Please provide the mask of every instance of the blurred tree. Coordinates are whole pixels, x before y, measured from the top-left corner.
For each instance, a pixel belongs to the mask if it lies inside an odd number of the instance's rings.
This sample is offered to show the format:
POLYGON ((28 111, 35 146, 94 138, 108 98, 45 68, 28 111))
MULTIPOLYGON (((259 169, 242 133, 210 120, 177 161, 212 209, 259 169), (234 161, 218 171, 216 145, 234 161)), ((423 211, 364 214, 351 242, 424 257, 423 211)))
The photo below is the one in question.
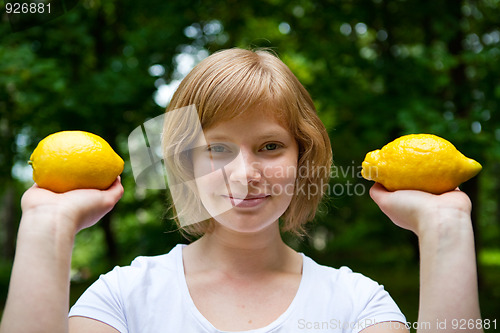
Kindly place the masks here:
MULTIPOLYGON (((383 216, 367 196, 370 183, 360 178, 359 167, 366 153, 403 134, 422 132, 434 133, 448 139, 468 156, 476 159, 485 166, 481 175, 463 186, 474 201, 474 218, 480 247, 499 252, 499 182, 497 172, 500 167, 500 115, 497 111, 500 95, 500 7, 495 0, 436 1, 396 0, 333 1, 323 0, 250 0, 168 2, 153 0, 148 2, 83 0, 66 14, 45 24, 15 32, 11 31, 6 15, 2 16, 0 48, 0 136, 3 143, 0 147, 0 204, 3 214, 0 238, 3 258, 12 258, 19 214, 19 198, 26 185, 26 161, 39 140, 52 132, 71 129, 87 130, 103 136, 128 162, 122 176, 126 194, 114 211, 97 226, 79 234, 73 260, 74 276, 84 281, 116 264, 126 264, 137 255, 162 253, 181 240, 178 233, 162 231, 175 229, 167 220, 165 192, 140 189, 135 186, 127 156, 127 138, 130 132, 145 121, 162 113, 168 99, 166 95, 197 61, 218 49, 238 46, 246 48, 267 47, 275 51, 290 67, 310 92, 332 139, 335 163, 329 197, 311 230, 310 242, 290 240, 296 248, 327 264, 361 266, 378 277, 397 276, 397 267, 415 267, 416 249, 413 235, 388 223, 378 223, 383 216)), ((401 279, 418 284, 405 273, 401 279)), ((500 288, 491 292, 500 299, 500 288)), ((400 289, 401 299, 410 292, 400 289)), ((498 267, 500 262, 490 259, 498 267)))
MULTIPOLYGON (((222 46, 267 47, 274 48, 295 72, 313 95, 321 115, 331 134, 336 162, 339 168, 350 168, 362 161, 364 154, 403 134, 421 132, 433 133, 449 139, 468 156, 484 161, 490 156, 498 155, 499 146, 498 123, 493 115, 498 99, 498 79, 499 7, 491 1, 349 1, 273 1, 238 2, 239 11, 231 11, 232 6, 214 5, 200 10, 206 17, 219 19, 228 35, 227 42, 222 46)), ((478 203, 478 177, 463 185, 477 207, 478 203)), ((334 198, 335 203, 350 206, 360 198, 343 196, 334 198)), ((364 209, 348 215, 349 220, 366 221, 364 209)), ((371 205, 363 200, 356 204, 371 205)), ((489 173, 487 165, 483 174, 489 173)), ((341 182, 347 179, 336 179, 341 182)))
MULTIPOLYGON (((433 133, 448 139, 467 155, 481 162, 485 168, 479 176, 461 186, 474 203, 473 220, 479 252, 485 247, 498 250, 499 223, 497 218, 499 205, 497 168, 500 149, 500 125, 497 111, 499 98, 500 8, 496 1, 418 1, 414 0, 400 1, 383 0, 363 1, 295 1, 265 0, 246 3, 238 2, 239 11, 232 11, 232 5, 212 6, 202 13, 219 19, 229 37, 224 47, 270 47, 276 50, 309 90, 330 133, 336 163, 327 214, 321 214, 311 232, 311 243, 296 244, 298 248, 327 264, 339 264, 354 257, 366 264, 390 260, 391 264, 417 258, 417 242, 414 236, 389 224, 374 223, 382 215, 367 196, 368 185, 356 172, 366 152, 379 147, 401 135, 411 133, 433 133), (410 239, 413 249, 406 247, 410 239)), ((495 295, 500 299, 500 291, 497 287, 495 295)))

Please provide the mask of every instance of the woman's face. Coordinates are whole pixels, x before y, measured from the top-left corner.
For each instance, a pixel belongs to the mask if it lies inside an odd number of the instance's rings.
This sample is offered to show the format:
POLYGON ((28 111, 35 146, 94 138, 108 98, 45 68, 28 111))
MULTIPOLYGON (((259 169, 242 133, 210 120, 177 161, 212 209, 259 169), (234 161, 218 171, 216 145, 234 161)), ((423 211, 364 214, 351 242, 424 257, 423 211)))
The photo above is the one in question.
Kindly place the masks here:
POLYGON ((253 109, 231 120, 219 123, 204 131, 206 143, 193 152, 194 173, 201 201, 208 212, 221 226, 240 232, 256 232, 276 222, 288 207, 294 193, 297 170, 298 152, 297 142, 288 129, 278 122, 271 110, 261 109, 253 109))

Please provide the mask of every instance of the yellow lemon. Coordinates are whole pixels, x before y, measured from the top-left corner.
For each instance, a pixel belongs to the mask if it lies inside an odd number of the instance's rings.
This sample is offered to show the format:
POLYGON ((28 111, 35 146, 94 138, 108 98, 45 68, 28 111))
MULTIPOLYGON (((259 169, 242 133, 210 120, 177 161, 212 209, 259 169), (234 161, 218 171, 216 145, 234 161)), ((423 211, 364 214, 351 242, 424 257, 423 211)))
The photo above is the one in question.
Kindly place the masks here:
POLYGON ((478 174, 483 167, 474 160, 466 157, 460 152, 447 140, 431 134, 412 134, 403 136, 389 143, 382 148, 368 153, 363 161, 361 175, 368 180, 373 180, 381 184, 390 191, 405 189, 419 190, 431 193, 438 194, 453 190, 459 185, 478 174))
POLYGON ((102 189, 107 189, 121 173, 124 167, 124 162, 105 140, 94 134, 82 131, 62 131, 50 135, 40 141, 30 158, 29 162, 33 169, 33 179, 38 186, 60 193, 75 189, 89 188, 102 189))

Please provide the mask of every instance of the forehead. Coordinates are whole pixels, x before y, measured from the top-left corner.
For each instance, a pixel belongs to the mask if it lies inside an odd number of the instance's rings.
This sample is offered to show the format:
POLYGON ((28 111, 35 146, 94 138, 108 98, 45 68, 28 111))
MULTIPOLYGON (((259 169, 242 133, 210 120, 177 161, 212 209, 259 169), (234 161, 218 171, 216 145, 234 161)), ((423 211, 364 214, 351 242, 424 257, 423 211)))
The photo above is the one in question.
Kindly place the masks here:
POLYGON ((206 136, 210 137, 221 136, 253 136, 257 135, 261 137, 263 136, 270 137, 275 136, 292 135, 291 132, 286 124, 276 111, 265 107, 259 107, 255 108, 249 109, 227 120, 220 119, 219 121, 215 122, 209 127, 202 129, 206 136))

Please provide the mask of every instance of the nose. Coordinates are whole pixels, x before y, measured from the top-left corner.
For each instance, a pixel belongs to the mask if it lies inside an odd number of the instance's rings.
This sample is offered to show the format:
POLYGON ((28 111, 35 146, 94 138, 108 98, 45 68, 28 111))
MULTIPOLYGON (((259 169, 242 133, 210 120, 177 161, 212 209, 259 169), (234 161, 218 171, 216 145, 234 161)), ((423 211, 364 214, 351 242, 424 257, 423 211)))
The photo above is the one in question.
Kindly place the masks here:
POLYGON ((242 185, 246 185, 252 183, 256 183, 260 182, 262 178, 262 174, 259 160, 249 151, 245 151, 242 147, 239 154, 231 164, 229 170, 229 181, 241 183, 242 185))

